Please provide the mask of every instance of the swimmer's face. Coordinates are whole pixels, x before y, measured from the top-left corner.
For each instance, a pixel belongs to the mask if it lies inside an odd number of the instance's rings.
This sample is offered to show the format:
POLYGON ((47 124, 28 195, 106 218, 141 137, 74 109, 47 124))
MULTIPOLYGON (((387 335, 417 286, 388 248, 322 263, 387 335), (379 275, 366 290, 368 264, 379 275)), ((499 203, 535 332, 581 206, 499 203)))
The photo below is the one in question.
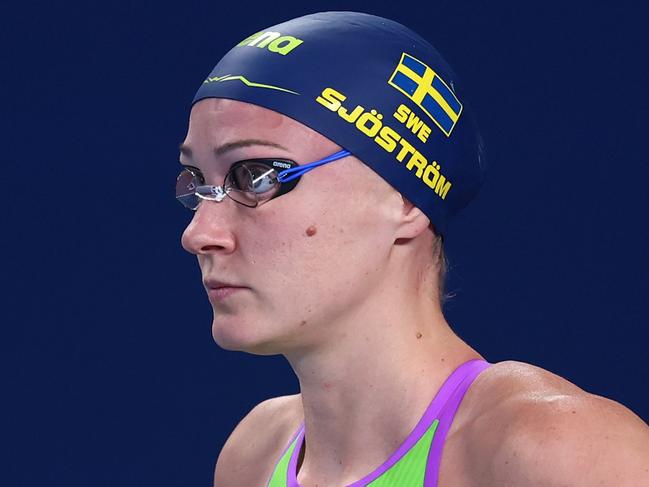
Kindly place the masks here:
MULTIPOLYGON (((339 332, 332 323, 363 304, 381 278, 381 270, 391 247, 396 213, 402 202, 401 196, 373 171, 353 156, 314 169, 302 176, 295 189, 256 208, 245 207, 226 197, 222 202, 203 201, 182 236, 182 247, 197 256, 203 281, 216 280, 246 287, 221 300, 210 299, 213 311, 212 335, 222 348, 262 354, 273 354, 303 349, 328 340, 337 341, 339 332)), ((312 162, 340 150, 339 146, 311 129, 289 118, 266 109, 241 102, 221 99, 205 99, 195 104, 191 112, 188 132, 184 144, 192 152, 181 156, 181 163, 197 167, 204 173, 206 184, 221 185, 228 169, 234 162, 245 159, 273 157, 293 160, 300 164, 312 162), (227 145, 233 148, 216 155, 214 150, 227 145), (241 141, 258 142, 237 146, 241 141)))

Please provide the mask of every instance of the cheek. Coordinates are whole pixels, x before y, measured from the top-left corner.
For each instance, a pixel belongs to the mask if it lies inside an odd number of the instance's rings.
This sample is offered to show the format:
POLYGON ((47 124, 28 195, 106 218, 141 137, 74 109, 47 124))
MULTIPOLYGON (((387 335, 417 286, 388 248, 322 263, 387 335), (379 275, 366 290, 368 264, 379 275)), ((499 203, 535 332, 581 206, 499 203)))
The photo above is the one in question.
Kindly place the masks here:
POLYGON ((379 278, 385 249, 377 248, 376 239, 368 238, 368 224, 361 213, 342 216, 335 211, 311 212, 292 212, 288 207, 285 212, 265 212, 262 218, 247 222, 245 233, 241 234, 241 254, 247 262, 241 267, 250 272, 252 286, 257 288, 251 305, 241 312, 229 326, 226 317, 221 321, 215 316, 214 338, 223 348, 234 349, 241 347, 261 353, 278 353, 277 344, 297 343, 306 336, 316 336, 330 329, 331 316, 338 316, 366 298, 379 278), (284 218, 284 213, 293 217, 284 218))
POLYGON ((377 221, 376 213, 367 208, 368 202, 359 197, 341 199, 339 193, 335 207, 331 202, 318 204, 312 201, 297 205, 287 199, 283 201, 277 200, 278 205, 273 207, 269 204, 259 209, 264 210, 259 219, 249 222, 246 241, 253 246, 248 253, 250 260, 257 262, 255 270, 267 291, 269 299, 278 301, 266 305, 276 307, 281 306, 293 308, 312 308, 322 302, 345 298, 345 293, 353 293, 355 288, 365 286, 368 279, 380 269, 389 249, 386 226, 377 221))
POLYGON ((343 294, 353 292, 354 287, 364 285, 363 280, 381 269, 389 251, 385 244, 386 239, 381 237, 380 230, 376 223, 363 218, 353 218, 360 215, 348 214, 326 222, 314 223, 303 227, 300 239, 292 246, 295 253, 292 260, 296 272, 304 278, 320 297, 343 294))

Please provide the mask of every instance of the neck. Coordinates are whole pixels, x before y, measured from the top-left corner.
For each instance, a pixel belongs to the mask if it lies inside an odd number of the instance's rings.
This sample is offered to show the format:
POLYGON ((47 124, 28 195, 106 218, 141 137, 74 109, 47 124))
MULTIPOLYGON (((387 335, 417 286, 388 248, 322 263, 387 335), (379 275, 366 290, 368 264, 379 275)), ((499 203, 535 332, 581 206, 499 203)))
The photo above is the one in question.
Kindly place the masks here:
POLYGON ((299 379, 306 430, 304 461, 299 473, 299 480, 322 485, 345 485, 359 479, 381 465, 412 431, 445 379, 462 363, 480 356, 452 332, 438 307, 430 300, 417 299, 392 290, 390 299, 381 299, 362 305, 338 322, 327 326, 329 340, 307 351, 286 355, 299 379))

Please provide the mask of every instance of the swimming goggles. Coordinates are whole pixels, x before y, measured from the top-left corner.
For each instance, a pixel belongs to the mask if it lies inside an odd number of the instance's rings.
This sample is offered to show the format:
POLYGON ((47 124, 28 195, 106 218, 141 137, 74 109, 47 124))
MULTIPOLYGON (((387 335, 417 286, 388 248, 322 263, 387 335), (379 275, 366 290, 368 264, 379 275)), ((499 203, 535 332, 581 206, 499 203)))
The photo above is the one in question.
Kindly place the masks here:
POLYGON ((319 160, 305 165, 299 165, 293 161, 284 159, 264 158, 251 159, 235 162, 230 168, 226 175, 222 186, 206 185, 203 174, 198 168, 191 166, 185 166, 178 176, 176 183, 176 199, 187 208, 195 211, 203 200, 221 202, 227 196, 236 202, 248 207, 254 208, 272 199, 287 193, 295 187, 303 174, 317 167, 343 158, 351 154, 348 150, 342 150, 319 160))

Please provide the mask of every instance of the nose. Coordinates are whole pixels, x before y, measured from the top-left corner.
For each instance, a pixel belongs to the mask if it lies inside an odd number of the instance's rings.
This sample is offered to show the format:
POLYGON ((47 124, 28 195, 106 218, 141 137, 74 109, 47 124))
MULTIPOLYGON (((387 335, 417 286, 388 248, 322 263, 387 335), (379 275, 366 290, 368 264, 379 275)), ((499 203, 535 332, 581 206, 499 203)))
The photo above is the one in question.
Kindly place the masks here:
POLYGON ((227 198, 221 202, 203 200, 195 212, 192 219, 182 234, 181 242, 184 249, 189 252, 196 255, 213 253, 218 251, 229 253, 235 249, 235 239, 228 221, 232 221, 231 214, 234 210, 232 206, 237 204, 227 198))

